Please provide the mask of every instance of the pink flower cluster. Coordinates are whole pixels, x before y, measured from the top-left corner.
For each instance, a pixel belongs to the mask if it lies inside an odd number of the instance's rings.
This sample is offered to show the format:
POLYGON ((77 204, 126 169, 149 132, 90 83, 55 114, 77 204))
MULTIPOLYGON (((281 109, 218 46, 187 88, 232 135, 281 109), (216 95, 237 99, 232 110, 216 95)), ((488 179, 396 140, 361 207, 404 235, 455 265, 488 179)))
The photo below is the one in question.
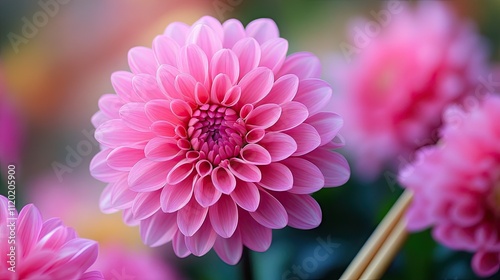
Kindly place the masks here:
POLYGON ((289 226, 308 230, 319 225, 322 217, 320 207, 310 194, 326 186, 340 186, 349 178, 349 167, 344 157, 332 150, 344 145, 337 135, 344 121, 326 106, 332 97, 332 89, 320 76, 320 62, 313 54, 302 52, 287 56, 288 42, 280 37, 276 24, 270 19, 255 20, 245 27, 235 19, 222 23, 211 17, 203 17, 191 26, 178 22, 170 24, 163 35, 155 37, 152 48, 136 47, 129 51, 130 72, 115 72, 111 78, 116 94, 105 94, 99 101, 99 110, 92 119, 96 129, 95 136, 103 148, 91 162, 91 172, 94 177, 109 184, 102 193, 101 207, 104 212, 123 211, 125 222, 130 225, 139 225, 143 241, 150 246, 158 246, 172 241, 174 251, 180 257, 205 255, 212 247, 225 262, 235 264, 240 260, 243 244, 254 251, 266 251, 271 242, 271 230, 289 226))
POLYGON ((87 280, 98 279, 104 279, 99 271, 87 271, 96 260, 98 253, 98 246, 96 242, 78 237, 73 229, 63 225, 60 219, 54 218, 43 221, 38 209, 31 204, 24 207, 18 215, 17 211, 6 197, 0 195, 0 279, 11 280, 26 279, 49 280, 60 280, 83 279, 87 280))
POLYGON ((337 78, 342 84, 343 99, 337 105, 346 122, 344 133, 346 137, 347 147, 354 158, 361 175, 365 177, 374 177, 385 168, 394 169, 411 157, 417 148, 434 143, 437 139, 436 133, 441 125, 440 117, 447 106, 460 101, 466 96, 473 94, 478 84, 478 78, 485 73, 487 65, 485 47, 471 23, 461 21, 455 17, 445 4, 434 1, 419 1, 415 7, 401 3, 401 12, 393 14, 380 33, 373 37, 369 37, 368 45, 359 49, 352 63, 336 72, 342 72, 337 78))
POLYGON ((453 107, 449 109, 445 115, 445 124, 442 130, 442 138, 436 146, 423 149, 418 152, 416 162, 402 170, 399 177, 402 185, 414 192, 414 198, 407 215, 408 227, 412 232, 433 226, 433 236, 439 242, 452 249, 473 252, 472 267, 479 276, 489 276, 497 272, 500 267, 500 105, 500 97, 491 95, 484 100, 481 104, 466 111, 453 107))

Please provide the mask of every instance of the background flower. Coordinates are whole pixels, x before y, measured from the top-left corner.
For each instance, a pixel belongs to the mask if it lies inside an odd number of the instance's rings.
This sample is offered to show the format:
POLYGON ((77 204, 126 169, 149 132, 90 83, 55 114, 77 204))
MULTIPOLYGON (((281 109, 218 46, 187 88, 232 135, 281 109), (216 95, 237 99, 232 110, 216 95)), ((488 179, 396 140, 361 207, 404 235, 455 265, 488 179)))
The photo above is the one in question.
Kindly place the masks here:
POLYGON ((414 198, 407 215, 409 230, 418 231, 433 226, 433 237, 439 242, 452 249, 473 252, 472 267, 477 274, 483 277, 496 273, 500 267, 500 148, 500 123, 500 97, 491 95, 484 102, 465 111, 456 107, 450 108, 445 115, 445 124, 442 131, 442 139, 435 147, 425 148, 418 152, 418 159, 400 173, 400 180, 403 186, 414 192, 414 198))
POLYGON ((271 230, 290 226, 302 229, 317 227, 321 220, 320 206, 308 195, 326 186, 340 186, 349 178, 349 168, 343 156, 331 150, 344 145, 336 136, 344 121, 325 106, 332 96, 330 85, 320 79, 320 63, 311 53, 296 53, 287 57, 288 42, 280 37, 276 24, 270 19, 255 20, 244 28, 238 20, 228 20, 223 24, 211 17, 203 17, 191 26, 177 22, 166 27, 165 34, 155 38, 152 49, 137 46, 129 51, 129 65, 132 72, 116 72, 111 77, 117 95, 105 94, 99 101, 100 111, 91 119, 96 128, 95 136, 104 149, 91 162, 91 172, 95 178, 109 183, 101 196, 101 207, 105 212, 124 211, 125 222, 130 225, 140 224, 143 242, 156 247, 172 240, 175 253, 181 258, 191 254, 202 256, 213 247, 224 262, 235 264, 241 258, 242 244, 256 251, 266 251, 271 243, 271 230))
POLYGON ((345 134, 349 152, 354 157, 357 168, 365 178, 374 177, 386 167, 393 170, 399 165, 407 163, 417 148, 435 143, 438 137, 437 132, 441 124, 440 117, 446 105, 462 101, 465 96, 473 94, 486 70, 486 48, 471 22, 458 19, 446 4, 440 2, 420 1, 414 6, 403 2, 391 1, 379 13, 378 25, 367 19, 354 22, 352 26, 352 46, 344 50, 345 59, 353 61, 347 65, 336 65, 337 78, 342 84, 342 99, 337 106, 346 120, 345 134), (397 2, 397 9, 391 7, 397 2))
POLYGON ((11 207, 6 197, 0 195, 0 241, 2 245, 0 249, 1 256, 0 273, 0 279, 55 279, 104 279, 99 271, 87 271, 97 258, 98 252, 98 246, 96 242, 78 237, 73 229, 63 225, 60 219, 52 218, 44 221, 38 209, 31 204, 23 207, 18 216, 17 210, 11 207), (13 263, 15 267, 15 273, 9 270, 11 257, 7 254, 12 254, 11 246, 15 247, 15 259, 13 263), (12 229, 15 235, 15 243, 8 243, 12 229), (10 228, 12 223, 16 223, 14 228, 10 228), (17 217, 17 221, 10 219, 17 217))

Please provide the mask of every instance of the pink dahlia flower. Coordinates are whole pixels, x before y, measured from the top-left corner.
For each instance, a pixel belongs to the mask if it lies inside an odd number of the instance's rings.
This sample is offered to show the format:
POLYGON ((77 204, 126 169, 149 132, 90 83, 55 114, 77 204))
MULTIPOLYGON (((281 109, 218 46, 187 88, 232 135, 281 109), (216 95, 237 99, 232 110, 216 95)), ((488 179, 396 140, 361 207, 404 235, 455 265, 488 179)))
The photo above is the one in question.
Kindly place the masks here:
POLYGON ((288 43, 280 37, 275 23, 269 19, 254 20, 245 29, 239 21, 232 19, 222 24, 212 17, 204 17, 190 26, 178 22, 170 24, 162 35, 155 38, 153 48, 135 47, 129 53, 129 65, 132 72, 115 72, 111 78, 116 94, 105 94, 99 101, 100 111, 95 114, 92 120, 97 129, 95 135, 103 149, 92 161, 90 169, 95 178, 109 183, 101 196, 101 208, 107 212, 123 210, 125 222, 131 225, 139 224, 143 241, 150 246, 158 246, 172 241, 174 251, 180 257, 205 255, 212 247, 226 263, 235 264, 240 260, 243 244, 254 251, 266 251, 271 242, 271 230, 290 226, 308 230, 319 225, 322 217, 319 204, 309 195, 325 186, 340 186, 349 178, 349 167, 344 157, 331 150, 343 145, 336 136, 343 123, 341 118, 325 106, 332 97, 332 88, 320 78, 320 62, 313 54, 302 52, 286 56, 288 43))
POLYGON ((104 279, 99 271, 87 271, 97 258, 98 252, 98 246, 96 242, 78 237, 73 229, 63 225, 60 219, 54 218, 43 221, 41 215, 36 207, 31 204, 24 207, 18 215, 17 210, 8 199, 0 195, 0 260, 0 279, 11 280, 35 279, 37 280, 104 279))
POLYGON ((364 175, 372 178, 385 168, 393 169, 397 166, 408 161, 419 147, 435 143, 437 132, 441 124, 440 117, 448 104, 461 101, 466 95, 473 93, 479 83, 478 78, 483 75, 487 65, 485 48, 470 22, 462 22, 453 15, 446 5, 437 1, 419 1, 416 7, 399 2, 399 9, 388 8, 396 2, 390 1, 389 7, 383 9, 387 14, 391 11, 389 20, 380 23, 381 31, 375 35, 371 32, 373 23, 359 22, 355 24, 353 41, 358 44, 344 53, 354 60, 337 79, 344 81, 343 100, 337 103, 339 110, 346 120, 345 138, 357 168, 364 175))
POLYGON ((414 197, 412 204, 407 213, 409 231, 416 231, 433 226, 433 236, 439 242, 452 249, 473 252, 472 267, 479 276, 488 276, 497 272, 500 267, 500 125, 500 96, 492 96, 486 98, 482 104, 471 109, 467 112, 454 108, 449 109, 445 116, 445 123, 442 133, 442 140, 435 146, 418 151, 416 162, 402 170, 399 177, 403 186, 413 191, 414 197))

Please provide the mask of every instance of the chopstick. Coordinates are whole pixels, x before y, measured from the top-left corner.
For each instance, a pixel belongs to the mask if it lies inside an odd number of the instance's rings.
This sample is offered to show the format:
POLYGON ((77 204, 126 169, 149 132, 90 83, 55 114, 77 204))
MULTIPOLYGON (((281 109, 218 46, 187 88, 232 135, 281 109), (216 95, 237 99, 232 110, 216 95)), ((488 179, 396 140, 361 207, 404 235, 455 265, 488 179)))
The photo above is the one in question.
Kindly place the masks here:
POLYGON ((406 228, 406 222, 403 215, 410 203, 412 198, 412 193, 406 189, 375 230, 362 248, 358 253, 339 280, 371 279, 379 279, 403 244, 407 236, 406 228))

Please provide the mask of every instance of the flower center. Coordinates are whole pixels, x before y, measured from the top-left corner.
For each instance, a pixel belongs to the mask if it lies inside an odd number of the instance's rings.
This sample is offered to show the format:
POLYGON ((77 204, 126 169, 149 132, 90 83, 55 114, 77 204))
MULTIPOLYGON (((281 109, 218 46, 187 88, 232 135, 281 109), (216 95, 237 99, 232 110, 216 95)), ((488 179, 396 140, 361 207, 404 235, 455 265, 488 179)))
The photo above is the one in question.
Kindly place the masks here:
POLYGON ((200 159, 207 159, 216 166, 223 160, 237 156, 244 144, 244 136, 246 133, 244 122, 233 109, 215 104, 205 104, 196 110, 193 114, 188 124, 188 134, 193 150, 200 152, 200 159))

